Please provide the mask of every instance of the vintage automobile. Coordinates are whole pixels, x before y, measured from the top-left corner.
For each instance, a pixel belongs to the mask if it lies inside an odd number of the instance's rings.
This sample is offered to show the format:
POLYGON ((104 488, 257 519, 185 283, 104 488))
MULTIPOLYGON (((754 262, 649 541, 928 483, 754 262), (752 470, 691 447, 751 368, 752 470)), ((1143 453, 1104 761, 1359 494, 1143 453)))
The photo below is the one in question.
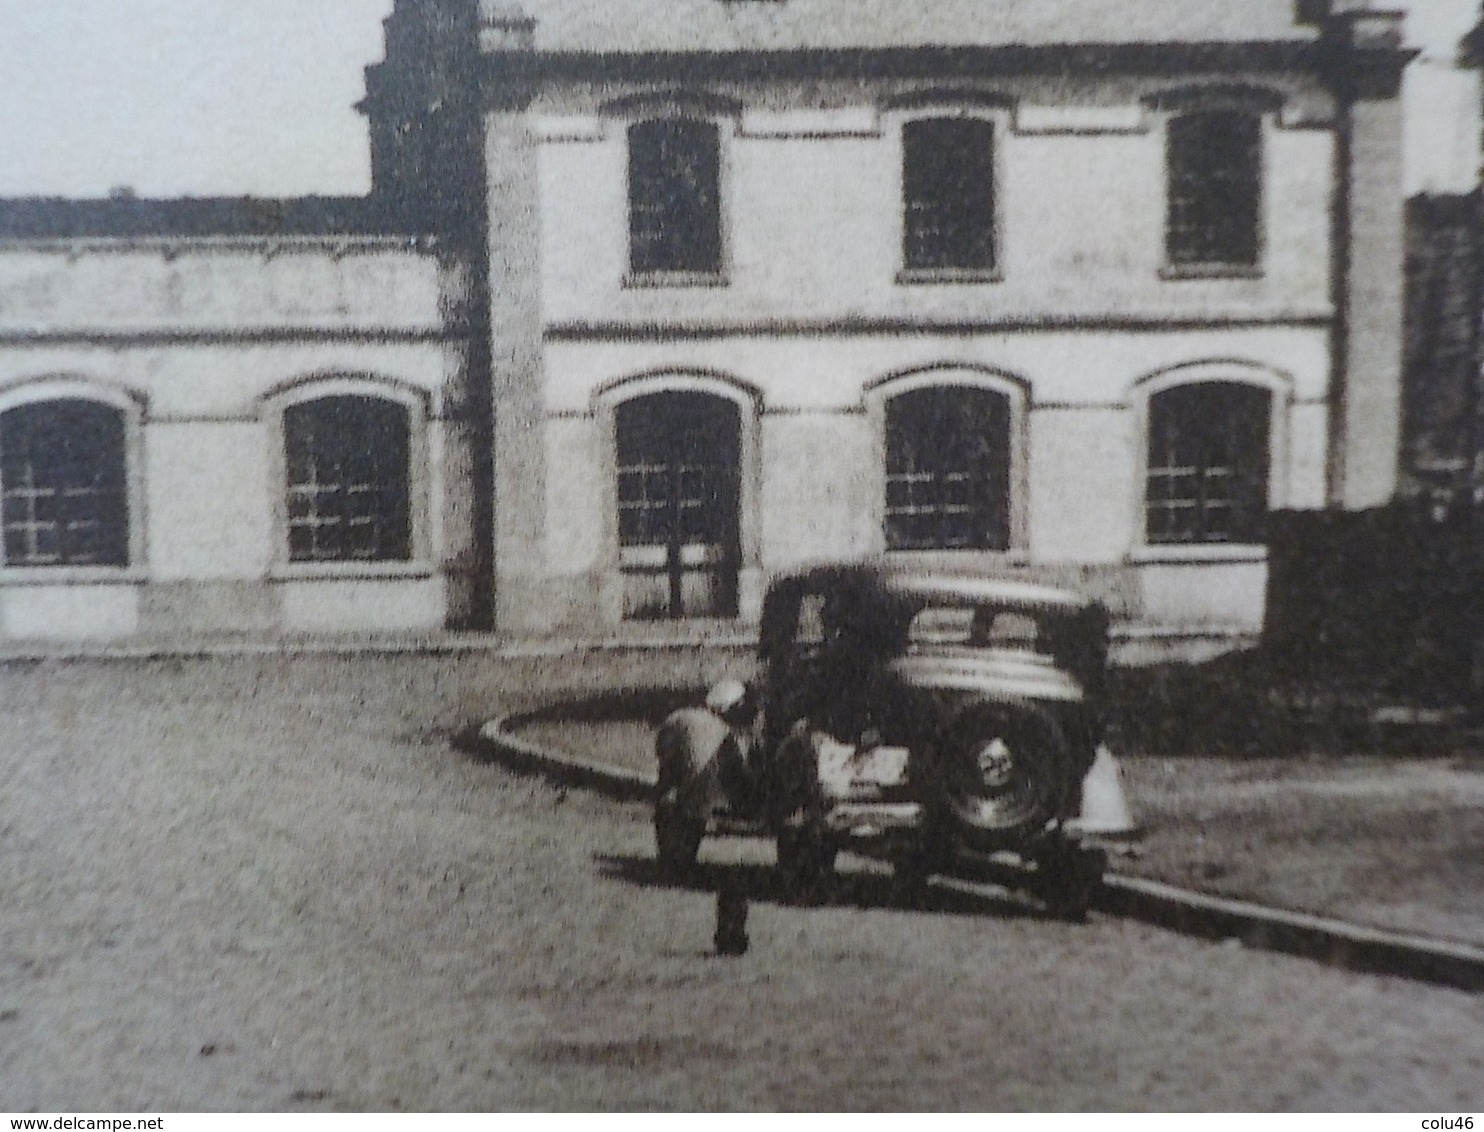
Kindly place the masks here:
POLYGON ((691 868, 707 832, 753 832, 774 836, 785 889, 800 900, 814 897, 827 885, 840 849, 888 860, 902 884, 915 887, 935 876, 999 868, 1058 915, 1081 918, 1101 881, 1106 857, 1075 834, 1082 785, 1102 740, 1108 620, 1103 607, 1067 590, 1025 581, 896 571, 874 564, 839 564, 802 570, 774 580, 764 599, 755 679, 723 681, 712 689, 705 706, 674 712, 657 731, 658 782, 654 818, 659 858, 670 869, 691 868))

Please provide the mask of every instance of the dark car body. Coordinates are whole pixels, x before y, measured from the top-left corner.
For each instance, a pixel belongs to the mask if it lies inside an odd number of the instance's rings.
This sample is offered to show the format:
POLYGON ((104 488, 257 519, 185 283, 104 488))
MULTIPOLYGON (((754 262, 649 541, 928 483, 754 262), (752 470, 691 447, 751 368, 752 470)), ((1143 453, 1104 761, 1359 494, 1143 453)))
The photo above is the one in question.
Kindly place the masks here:
POLYGON ((757 672, 746 702, 727 719, 699 708, 675 713, 656 736, 661 775, 655 817, 661 857, 674 866, 690 862, 707 830, 747 827, 777 837, 780 864, 793 888, 815 888, 828 876, 839 848, 890 859, 904 879, 919 880, 1008 854, 1025 865, 1025 881, 1061 911, 1081 914, 1101 873, 1101 857, 1079 845, 1071 831, 1080 806, 1082 784, 1101 742, 1109 618, 1101 606, 1065 589, 1016 580, 895 571, 872 563, 818 566, 775 579, 761 611, 757 672))

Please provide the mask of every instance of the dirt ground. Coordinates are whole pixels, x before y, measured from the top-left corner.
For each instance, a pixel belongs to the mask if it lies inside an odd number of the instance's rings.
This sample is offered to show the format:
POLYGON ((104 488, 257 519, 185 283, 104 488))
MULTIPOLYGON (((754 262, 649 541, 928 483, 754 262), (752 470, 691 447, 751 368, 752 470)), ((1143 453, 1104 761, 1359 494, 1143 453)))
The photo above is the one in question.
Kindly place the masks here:
POLYGON ((674 888, 655 875, 646 810, 556 789, 475 759, 452 740, 463 725, 529 704, 542 688, 707 677, 704 660, 620 656, 516 663, 478 655, 31 664, 0 666, 0 1110, 927 1109, 1284 1109, 1478 1110, 1484 1097, 1484 998, 1193 940, 1103 916, 1084 926, 1053 923, 1009 902, 944 893, 924 912, 895 905, 884 878, 856 872, 830 907, 797 909, 774 900, 767 848, 749 840, 708 844, 703 884, 674 888), (713 957, 714 885, 725 876, 751 894, 751 951, 738 960, 713 957))
MULTIPOLYGON (((1484 945, 1484 756, 1475 750, 1448 754, 1284 758, 1124 755, 1120 763, 1126 797, 1140 827, 1137 837, 1115 849, 1114 870, 1206 892, 1336 917, 1372 926, 1484 945)), ((584 756, 654 773, 652 725, 643 719, 565 719, 522 722, 522 737, 584 756)))
POLYGON ((1119 860, 1120 870, 1191 888, 1335 916, 1363 924, 1484 946, 1484 760, 1474 753, 1449 756, 1324 758, 1304 760, 1131 758, 1123 766, 1131 798, 1137 799, 1145 829, 1136 856, 1119 860))

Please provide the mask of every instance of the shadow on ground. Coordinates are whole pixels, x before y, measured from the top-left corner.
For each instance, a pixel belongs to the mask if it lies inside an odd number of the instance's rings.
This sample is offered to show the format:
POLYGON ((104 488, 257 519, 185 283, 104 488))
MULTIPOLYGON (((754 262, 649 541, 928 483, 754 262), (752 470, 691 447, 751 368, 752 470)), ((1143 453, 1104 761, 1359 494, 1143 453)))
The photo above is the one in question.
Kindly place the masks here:
POLYGON ((1004 920, 1047 917, 1045 913, 1011 891, 973 890, 936 884, 906 888, 889 874, 854 872, 838 873, 825 890, 803 894, 787 889, 776 867, 750 863, 700 863, 681 874, 666 869, 653 857, 618 854, 595 854, 601 876, 646 888, 662 888, 693 892, 727 893, 750 902, 795 907, 839 907, 959 916, 991 917, 1004 920))

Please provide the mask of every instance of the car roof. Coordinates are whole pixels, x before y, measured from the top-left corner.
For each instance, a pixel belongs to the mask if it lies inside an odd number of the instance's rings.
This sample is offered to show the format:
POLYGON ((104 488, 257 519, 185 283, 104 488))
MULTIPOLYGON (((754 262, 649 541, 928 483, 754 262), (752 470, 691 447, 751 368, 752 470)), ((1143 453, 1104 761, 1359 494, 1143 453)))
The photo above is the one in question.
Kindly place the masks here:
POLYGON ((913 604, 954 603, 1007 606, 1029 610, 1072 614, 1086 609, 1096 603, 1078 592, 1050 584, 983 573, 959 573, 895 567, 879 562, 818 563, 777 576, 770 587, 770 593, 797 592, 851 591, 861 594, 874 592, 913 604))

